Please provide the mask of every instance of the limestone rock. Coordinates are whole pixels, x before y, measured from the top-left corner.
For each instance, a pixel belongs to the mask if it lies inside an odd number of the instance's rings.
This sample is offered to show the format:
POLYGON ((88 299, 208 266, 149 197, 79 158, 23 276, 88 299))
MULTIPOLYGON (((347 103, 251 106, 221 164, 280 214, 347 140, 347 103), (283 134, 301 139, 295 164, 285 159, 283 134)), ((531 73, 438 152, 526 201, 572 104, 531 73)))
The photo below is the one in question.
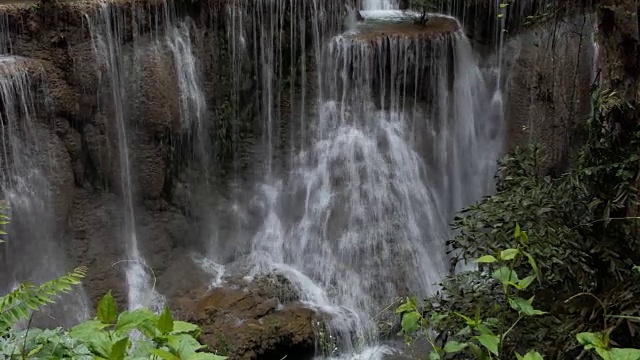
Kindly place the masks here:
POLYGON ((84 181, 84 165, 82 159, 83 154, 82 137, 80 133, 73 128, 69 128, 66 133, 64 137, 64 141, 70 156, 70 160, 73 168, 73 172, 76 184, 82 185, 84 181))
POLYGON ((180 91, 177 85, 178 81, 176 78, 174 66, 168 53, 151 52, 147 60, 143 65, 144 80, 141 84, 144 95, 137 100, 144 114, 144 128, 147 133, 154 136, 165 136, 171 133, 172 129, 179 129, 180 117, 180 91))
POLYGON ((132 170, 137 176, 137 180, 135 183, 139 187, 139 191, 143 198, 147 198, 154 199, 160 197, 164 187, 166 174, 166 165, 163 156, 163 149, 161 145, 156 143, 151 139, 142 138, 138 140, 132 154, 134 158, 133 162, 135 166, 132 170))
POLYGON ((230 359, 281 359, 285 356, 297 359, 311 359, 315 350, 314 322, 319 318, 316 312, 295 301, 281 302, 278 294, 287 293, 286 289, 291 286, 282 279, 268 276, 251 281, 240 279, 233 279, 221 287, 195 295, 199 300, 184 298, 176 299, 175 305, 182 310, 182 314, 202 327, 201 340, 214 351, 228 355, 230 359))
POLYGON ((109 121, 104 114, 98 114, 92 122, 84 126, 84 138, 87 148, 86 150, 98 176, 108 181, 117 192, 120 188, 119 151, 117 143, 117 136, 116 129, 109 125, 109 121))

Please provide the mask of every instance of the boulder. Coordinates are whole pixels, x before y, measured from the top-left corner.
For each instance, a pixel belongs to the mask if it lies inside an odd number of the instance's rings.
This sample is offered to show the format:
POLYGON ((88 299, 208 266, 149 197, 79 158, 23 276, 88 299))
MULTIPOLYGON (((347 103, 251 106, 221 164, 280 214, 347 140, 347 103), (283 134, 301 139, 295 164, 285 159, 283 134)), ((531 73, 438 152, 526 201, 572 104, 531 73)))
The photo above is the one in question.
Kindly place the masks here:
POLYGON ((178 308, 181 315, 203 327, 200 341, 209 346, 210 350, 227 356, 231 359, 270 359, 279 360, 285 357, 299 359, 311 359, 315 352, 315 324, 320 318, 316 312, 297 301, 291 285, 282 278, 274 276, 264 276, 252 281, 238 278, 232 279, 220 287, 194 294, 194 296, 175 299, 174 308, 178 308))

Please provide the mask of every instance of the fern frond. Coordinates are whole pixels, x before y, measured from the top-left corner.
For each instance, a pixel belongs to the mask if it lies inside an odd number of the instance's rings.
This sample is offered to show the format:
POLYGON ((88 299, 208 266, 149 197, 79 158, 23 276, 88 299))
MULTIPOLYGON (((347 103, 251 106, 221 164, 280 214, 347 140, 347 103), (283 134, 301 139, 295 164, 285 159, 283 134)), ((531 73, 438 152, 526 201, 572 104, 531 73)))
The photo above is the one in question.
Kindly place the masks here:
POLYGON ((31 311, 37 311, 42 307, 54 303, 54 298, 64 293, 68 293, 77 285, 81 283, 81 279, 85 277, 87 271, 86 267, 80 267, 65 275, 37 286, 28 283, 20 285, 17 289, 6 295, 0 297, 0 329, 5 329, 11 327, 22 319, 29 318, 31 311))

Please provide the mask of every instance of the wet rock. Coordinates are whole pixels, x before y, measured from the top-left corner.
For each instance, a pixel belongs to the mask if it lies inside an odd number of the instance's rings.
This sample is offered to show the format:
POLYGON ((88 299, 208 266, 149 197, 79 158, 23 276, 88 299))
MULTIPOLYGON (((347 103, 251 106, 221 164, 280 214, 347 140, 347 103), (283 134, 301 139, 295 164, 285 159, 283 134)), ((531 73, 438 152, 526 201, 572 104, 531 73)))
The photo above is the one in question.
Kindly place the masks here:
POLYGON ((132 152, 134 168, 132 169, 138 178, 135 183, 139 187, 139 191, 142 197, 146 199, 154 199, 160 197, 164 187, 166 174, 166 164, 163 155, 163 149, 161 145, 156 143, 151 139, 141 137, 132 152))
POLYGON ((91 124, 87 124, 84 128, 84 139, 88 155, 94 167, 98 177, 108 181, 117 192, 120 188, 119 151, 117 144, 117 135, 114 128, 109 129, 107 117, 102 114, 98 114, 91 124))
POLYGON ((38 161, 41 167, 47 174, 47 179, 50 185, 54 201, 54 211, 59 225, 65 222, 72 207, 74 188, 74 184, 73 173, 69 154, 64 143, 49 124, 45 124, 41 122, 36 122, 33 129, 36 143, 42 146, 35 156, 39 157, 38 161))
POLYGON ((589 24, 590 18, 579 17, 558 21, 554 28, 545 28, 533 29, 517 36, 507 42, 505 50, 508 79, 507 83, 508 95, 506 105, 506 118, 509 119, 507 145, 509 149, 533 142, 539 142, 542 155, 539 167, 543 173, 566 167, 570 157, 571 146, 576 139, 576 127, 579 120, 588 117, 590 110, 590 91, 594 49, 592 40, 594 27, 589 24))
POLYGON ((311 359, 315 351, 315 341, 314 322, 320 317, 316 312, 295 301, 280 301, 284 299, 295 299, 291 285, 283 278, 271 276, 264 276, 251 281, 240 278, 231 279, 221 287, 176 299, 174 303, 179 310, 180 314, 202 326, 201 340, 213 350, 228 355, 230 359, 281 359, 285 356, 297 359, 311 359))
POLYGON ((137 99, 139 105, 146 116, 144 116, 144 128, 147 133, 154 136, 165 136, 171 133, 172 130, 178 130, 180 125, 180 91, 173 62, 169 53, 156 51, 151 51, 143 65, 143 78, 141 83, 142 89, 145 95, 137 99))
POLYGON ((86 287, 91 303, 95 304, 107 291, 112 291, 119 304, 125 305, 127 296, 124 274, 126 264, 118 261, 127 260, 124 250, 124 243, 127 239, 123 237, 121 225, 124 221, 120 195, 105 193, 93 193, 84 189, 77 189, 74 196, 73 209, 69 220, 71 240, 67 250, 71 259, 76 259, 72 266, 83 265, 87 266, 89 270, 85 283, 91 285, 86 287))
POLYGON ((73 128, 69 128, 66 133, 64 137, 64 141, 68 152, 69 152, 71 164, 73 168, 73 172, 76 184, 78 185, 82 185, 84 181, 84 165, 82 159, 83 151, 82 141, 82 137, 80 133, 73 128))

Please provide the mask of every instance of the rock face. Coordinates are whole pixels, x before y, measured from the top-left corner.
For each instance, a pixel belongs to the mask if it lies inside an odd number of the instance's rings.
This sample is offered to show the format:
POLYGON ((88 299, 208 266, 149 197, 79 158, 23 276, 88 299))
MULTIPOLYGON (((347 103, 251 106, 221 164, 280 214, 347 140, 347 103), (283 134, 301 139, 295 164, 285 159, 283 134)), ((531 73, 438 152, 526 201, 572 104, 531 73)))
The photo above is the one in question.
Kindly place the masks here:
MULTIPOLYGON (((282 86, 298 58, 311 55, 311 44, 305 51, 292 47, 303 37, 312 37, 310 26, 305 34, 291 31, 287 18, 292 13, 298 14, 297 24, 307 21, 311 13, 304 3, 294 5, 284 0, 282 14, 272 20, 283 23, 267 34, 262 22, 272 9, 242 0, 235 1, 236 10, 257 20, 236 22, 228 11, 231 4, 228 0, 210 0, 191 3, 169 0, 113 1, 108 6, 92 1, 18 2, 0 5, 0 52, 28 60, 22 65, 34 80, 32 88, 38 111, 28 131, 46 151, 39 163, 49 175, 60 248, 68 254, 67 263, 52 272, 59 274, 73 266, 88 265, 90 269, 87 290, 93 303, 111 288, 118 301, 125 302, 124 270, 127 260, 123 207, 122 146, 128 147, 138 243, 148 266, 153 269, 161 292, 170 298, 206 283, 207 277, 189 257, 190 252, 204 253, 209 242, 208 224, 211 213, 200 213, 204 197, 202 168, 211 168, 207 186, 223 192, 227 179, 250 177, 248 163, 254 164, 253 154, 258 152, 264 129, 257 104, 264 91, 261 77, 267 77, 257 59, 262 54, 254 52, 253 33, 273 37, 260 39, 260 45, 286 55, 286 63, 273 67, 275 86, 282 86), (123 111, 128 144, 122 144, 117 112, 123 111), (197 145, 199 138, 210 145, 206 150, 212 159, 204 159, 197 145), (185 122, 187 116, 200 117, 210 125, 202 131, 197 121, 185 122), (114 84, 120 84, 122 99, 114 100, 114 84), (194 96, 206 104, 206 109, 194 109, 194 96), (110 18, 112 34, 106 35, 105 16, 110 18), (109 51, 117 51, 115 67, 109 51), (188 273, 189 282, 179 278, 188 273)), ((345 9, 343 1, 325 1, 327 23, 321 26, 326 35, 337 32, 342 25, 338 20, 345 9)), ((286 138, 288 113, 273 127, 286 138)), ((37 237, 16 233, 32 246, 37 247, 37 237)), ((9 275, 0 277, 0 284, 16 280, 9 275)), ((15 274, 17 279, 44 280, 30 278, 29 274, 15 274)), ((285 104, 292 98, 283 96, 278 100, 285 104)), ((3 171, 12 165, 3 161, 3 171)), ((42 260, 33 255, 34 263, 42 260)))
MULTIPOLYGON (((314 97, 314 36, 326 37, 341 31, 345 5, 344 0, 323 0, 322 16, 313 13, 314 1, 207 0, 194 2, 153 0, 119 0, 112 3, 121 32, 115 41, 121 48, 124 99, 134 195, 137 240, 143 256, 156 277, 157 289, 179 308, 185 317, 203 326, 203 340, 214 349, 223 350, 234 359, 303 359, 314 352, 314 325, 320 316, 300 304, 291 290, 278 279, 264 278, 251 282, 237 279, 208 292, 193 292, 211 279, 191 258, 190 254, 211 251, 209 224, 219 219, 202 210, 203 184, 219 195, 231 191, 230 178, 242 192, 245 182, 263 170, 265 139, 273 134, 273 168, 290 160, 282 155, 305 129, 297 117, 314 97), (167 32, 188 15, 192 19, 186 23, 206 108, 200 113, 209 125, 204 134, 184 123, 183 112, 191 94, 177 86, 180 81, 174 51, 166 42, 167 32), (199 134, 210 148, 211 159, 203 159, 196 145, 199 134), (262 97, 273 93, 273 109, 264 110, 262 97), (318 26, 301 26, 313 16, 318 26), (277 17, 268 5, 278 1, 277 17), (206 183, 203 168, 213 175, 206 183), (238 16, 235 5, 244 11, 238 16), (176 6, 168 11, 167 2, 176 6)), ((127 292, 123 270, 128 260, 123 232, 124 223, 120 145, 109 71, 104 54, 97 51, 103 39, 93 37, 102 15, 98 0, 0 4, 0 51, 31 60, 25 66, 35 80, 32 91, 39 103, 29 128, 33 136, 29 140, 47 150, 36 155, 39 165, 49 174, 56 235, 51 242, 66 255, 66 262, 47 275, 51 277, 79 264, 89 266, 86 290, 92 303, 111 289, 119 303, 124 306, 127 292)), ((511 146, 540 138, 547 146, 548 170, 564 162, 577 114, 586 114, 590 71, 588 25, 580 27, 579 19, 562 26, 562 31, 542 28, 520 34, 506 45, 508 82, 507 114, 511 146), (578 29, 583 36, 572 35, 578 29)), ((236 213, 231 201, 210 197, 219 217, 237 219, 248 234, 257 226, 236 213)), ((225 228, 231 225, 223 221, 218 236, 231 245, 216 252, 227 258, 242 250, 242 237, 225 228)), ((23 264, 41 263, 43 248, 34 235, 19 253, 23 264)), ((0 289, 19 279, 39 280, 24 274, 14 277, 0 264, 0 289)), ((459 30, 456 21, 438 19, 441 29, 451 32, 459 30)), ((387 29, 372 35, 370 40, 390 45, 387 29)), ((491 37, 494 31, 473 29, 477 39, 491 37)), ((44 221, 38 217, 22 227, 28 232, 30 225, 44 221)), ((486 16, 477 16, 479 22, 494 24, 486 16)), ((491 12, 466 10, 465 15, 491 12)), ((415 25, 404 30, 415 36, 415 25)), ((2 159, 3 173, 9 165, 2 159)), ((24 121, 23 116, 6 121, 24 121)))
POLYGON ((590 94, 595 69, 594 62, 595 50, 593 22, 590 15, 586 14, 558 22, 553 28, 539 28, 529 30, 518 35, 506 43, 504 52, 505 57, 507 84, 506 118, 508 119, 508 142, 509 148, 535 142, 540 143, 543 157, 541 169, 546 172, 554 171, 559 172, 570 162, 572 145, 577 141, 576 128, 579 121, 588 117, 590 112, 590 94))
POLYGON ((200 325, 203 331, 200 339, 211 348, 222 354, 228 355, 230 359, 267 359, 279 360, 283 358, 311 359, 315 351, 315 340, 314 326, 319 320, 316 312, 295 301, 295 293, 282 278, 270 277, 262 277, 252 281, 238 279, 232 280, 221 287, 196 295, 197 301, 186 298, 176 299, 176 307, 182 311, 182 315, 200 325))

